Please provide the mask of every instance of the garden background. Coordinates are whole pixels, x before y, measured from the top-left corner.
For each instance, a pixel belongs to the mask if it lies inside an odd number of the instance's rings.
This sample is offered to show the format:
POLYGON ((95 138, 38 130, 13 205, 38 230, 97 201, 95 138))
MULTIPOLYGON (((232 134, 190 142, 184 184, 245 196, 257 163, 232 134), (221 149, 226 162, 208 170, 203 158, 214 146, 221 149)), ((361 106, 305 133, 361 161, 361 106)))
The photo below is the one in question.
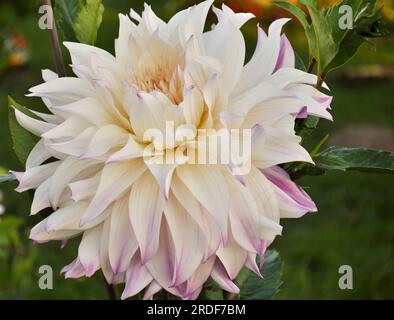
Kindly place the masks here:
MULTIPOLYGON (((284 262, 282 287, 275 299, 394 299, 394 183, 393 176, 355 172, 328 172, 325 176, 304 178, 299 181, 316 202, 320 212, 295 220, 283 220, 284 233, 272 246, 279 251, 284 262), (338 286, 338 270, 341 265, 349 265, 353 268, 354 290, 340 290, 338 286)), ((378 0, 384 5, 383 14, 391 33, 388 37, 375 40, 361 48, 355 59, 344 68, 332 74, 327 80, 334 98, 332 106, 333 123, 322 121, 310 140, 311 144, 322 139, 326 132, 331 133, 327 145, 363 146, 394 151, 394 0, 378 0)), ((60 274, 61 268, 73 260, 77 250, 77 243, 72 242, 61 250, 59 243, 36 245, 27 240, 30 228, 39 221, 39 217, 29 217, 30 198, 28 194, 18 194, 13 191, 15 183, 1 184, 0 195, 0 299, 106 299, 106 291, 99 271, 91 279, 65 280, 60 274), (38 268, 42 265, 51 265, 54 271, 54 290, 40 290, 38 286, 38 268)), ((40 0, 2 0, 0 6, 0 171, 23 169, 13 154, 8 126, 7 96, 11 95, 23 104, 39 109, 43 107, 40 101, 24 97, 29 88, 41 82, 40 70, 46 68, 55 69, 47 30, 40 30, 38 26, 40 0)), ((273 6, 271 0, 233 0, 225 2, 236 11, 252 11, 258 17, 243 27, 250 56, 256 40, 256 21, 265 27, 275 18, 291 15, 273 6)), ((127 13, 130 7, 141 13, 143 1, 119 0, 103 0, 106 9, 102 25, 99 32, 97 45, 113 53, 113 43, 118 31, 118 12, 127 13)), ((157 14, 166 19, 179 10, 194 3, 188 0, 152 1, 150 3, 157 14)), ((287 26, 285 31, 296 50, 305 58, 307 45, 301 26, 294 19, 287 26)), ((68 54, 64 51, 64 56, 69 60, 68 54)), ((321 1, 329 3, 338 1, 321 1)))

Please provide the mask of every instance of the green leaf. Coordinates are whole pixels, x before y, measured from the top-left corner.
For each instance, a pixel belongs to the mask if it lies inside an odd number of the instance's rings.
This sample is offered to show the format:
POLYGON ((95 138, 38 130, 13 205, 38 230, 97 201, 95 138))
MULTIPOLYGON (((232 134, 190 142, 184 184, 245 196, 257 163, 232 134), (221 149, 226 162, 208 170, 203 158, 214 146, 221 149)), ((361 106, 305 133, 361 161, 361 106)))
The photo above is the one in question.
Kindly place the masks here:
POLYGON ((296 134, 301 137, 304 141, 316 128, 319 122, 319 117, 309 115, 306 119, 296 119, 295 128, 296 134))
POLYGON ((13 181, 17 180, 16 179, 14 175, 10 174, 1 174, 0 177, 0 183, 8 182, 13 181))
POLYGON ((8 96, 8 105, 13 108, 14 108, 23 113, 29 117, 37 120, 44 121, 43 119, 26 107, 21 105, 14 100, 11 96, 8 96))
POLYGON ((83 4, 83 0, 56 0, 55 7, 55 12, 57 9, 57 13, 62 17, 62 21, 72 28, 73 28, 75 21, 80 10, 83 4))
POLYGON ((223 291, 212 279, 209 279, 204 285, 204 287, 198 299, 201 300, 224 300, 223 291))
POLYGON ((13 233, 21 226, 23 222, 20 218, 12 216, 8 216, 0 220, 0 235, 7 237, 8 236, 13 233))
POLYGON ((101 24, 104 10, 104 7, 101 0, 86 0, 86 3, 82 7, 74 23, 74 29, 77 39, 82 43, 93 45, 95 44, 97 36, 97 32, 101 24))
POLYGON ((348 62, 357 52, 363 43, 366 43, 369 38, 380 37, 387 35, 388 32, 381 22, 381 9, 375 10, 376 1, 354 0, 345 0, 333 8, 330 12, 328 19, 332 25, 334 38, 339 44, 339 51, 335 58, 329 65, 327 68, 327 72, 337 69, 348 62), (350 5, 353 9, 353 28, 342 30, 339 26, 339 20, 341 17, 341 13, 339 13, 339 8, 343 5, 350 5))
POLYGON ((75 41, 76 39, 74 29, 74 24, 83 4, 83 0, 56 0, 54 9, 57 22, 60 30, 62 30, 64 39, 70 41, 75 41))
POLYGON ((327 19, 326 11, 317 9, 317 0, 302 0, 301 2, 307 7, 313 23, 307 27, 306 31, 311 55, 317 60, 317 72, 320 77, 324 73, 325 69, 335 57, 339 49, 338 45, 333 38, 331 25, 327 19))
POLYGON ((297 53, 295 53, 295 68, 306 72, 307 70, 307 68, 304 62, 304 61, 301 56, 297 53))
MULTIPOLYGON (((282 274, 283 263, 280 258, 278 253, 274 250, 267 250, 264 256, 264 264, 260 271, 263 277, 263 279, 254 274, 255 273, 250 272, 248 277, 242 281, 242 285, 239 283, 240 289, 240 299, 245 300, 267 300, 272 299, 279 289, 282 284, 281 278, 282 274)), ((245 276, 242 270, 240 276, 245 276)))
POLYGON ((347 33, 351 30, 349 29, 341 29, 339 21, 340 22, 341 18, 346 17, 344 12, 341 12, 341 8, 345 8, 342 6, 349 6, 352 8, 353 14, 352 18, 354 22, 354 20, 361 7, 363 0, 344 0, 336 5, 330 8, 327 14, 327 21, 330 23, 333 37, 335 42, 339 43, 342 42, 347 33))
POLYGON ((302 9, 290 3, 282 1, 272 3, 288 11, 294 15, 296 17, 303 27, 305 29, 307 28, 309 24, 307 20, 306 16, 302 9))
POLYGON ((310 154, 312 157, 319 152, 321 148, 327 141, 330 135, 328 134, 326 134, 310 152, 310 154))
POLYGON ((9 117, 9 125, 13 146, 14 151, 22 165, 24 165, 27 159, 30 152, 38 141, 36 137, 26 130, 20 126, 16 119, 14 110, 13 108, 17 109, 22 112, 29 116, 40 119, 40 118, 33 113, 25 107, 22 106, 17 103, 11 98, 9 98, 9 105, 8 109, 9 117))
POLYGON ((347 34, 340 45, 339 51, 335 59, 331 62, 327 68, 327 72, 337 69, 345 64, 353 58, 361 46, 366 40, 366 39, 359 35, 347 34))
POLYGON ((333 146, 316 155, 313 159, 317 168, 328 170, 354 170, 368 172, 385 173, 394 174, 394 154, 386 151, 361 148, 352 148, 333 146))

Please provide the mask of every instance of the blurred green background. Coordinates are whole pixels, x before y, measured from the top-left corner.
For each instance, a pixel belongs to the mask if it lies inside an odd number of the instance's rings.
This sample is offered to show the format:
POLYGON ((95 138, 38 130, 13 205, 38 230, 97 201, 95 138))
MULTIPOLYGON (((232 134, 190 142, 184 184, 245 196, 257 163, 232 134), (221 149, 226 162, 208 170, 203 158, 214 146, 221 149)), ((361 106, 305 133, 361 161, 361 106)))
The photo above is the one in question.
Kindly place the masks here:
MULTIPOLYGON (((284 263, 283 286, 275 299, 394 299, 394 181, 392 176, 346 172, 332 172, 324 176, 316 178, 305 178, 299 181, 316 202, 320 212, 307 215, 301 219, 283 221, 284 233, 272 246, 280 252, 284 263), (341 265, 349 265, 353 267, 354 290, 340 290, 338 286, 338 270, 341 265)), ((352 63, 329 77, 327 81, 334 96, 332 107, 333 123, 322 121, 311 139, 311 144, 321 139, 327 131, 331 134, 328 144, 382 148, 394 151, 394 35, 363 46, 352 63)), ((59 274, 62 267, 73 260, 77 252, 77 242, 72 242, 63 249, 56 243, 34 245, 27 241, 29 230, 41 217, 28 217, 30 198, 27 193, 21 195, 14 192, 15 184, 2 184, 0 192, 0 205, 6 212, 0 216, 0 298, 55 299, 106 299, 106 290, 99 272, 90 280, 65 280, 59 274), (42 265, 52 265, 54 272, 54 290, 45 290, 38 289, 38 268, 42 265)), ((2 50, 0 62, 0 164, 1 170, 22 169, 13 153, 8 128, 6 95, 12 95, 21 103, 38 109, 42 108, 42 102, 24 97, 29 88, 41 82, 40 70, 46 68, 55 69, 47 31, 38 29, 38 9, 40 1, 2 0, 0 6, 0 33, 14 44, 15 50, 2 50)), ((289 16, 284 12, 274 8, 269 0, 235 0, 226 2, 235 10, 254 12, 257 18, 242 28, 246 36, 249 55, 254 48, 256 35, 256 21, 265 26, 275 18, 289 16)), ((117 0, 103 0, 106 7, 103 23, 99 32, 97 45, 113 53, 113 41, 117 37, 118 23, 117 12, 127 13, 130 7, 141 13, 143 1, 117 0)), ((194 3, 186 0, 159 1, 154 0, 149 2, 160 16, 166 19, 180 9, 194 3)), ((285 30, 296 50, 305 56, 306 41, 297 22, 291 21, 285 30)), ((393 35, 394 0, 379 1, 385 4, 384 14, 393 35)))

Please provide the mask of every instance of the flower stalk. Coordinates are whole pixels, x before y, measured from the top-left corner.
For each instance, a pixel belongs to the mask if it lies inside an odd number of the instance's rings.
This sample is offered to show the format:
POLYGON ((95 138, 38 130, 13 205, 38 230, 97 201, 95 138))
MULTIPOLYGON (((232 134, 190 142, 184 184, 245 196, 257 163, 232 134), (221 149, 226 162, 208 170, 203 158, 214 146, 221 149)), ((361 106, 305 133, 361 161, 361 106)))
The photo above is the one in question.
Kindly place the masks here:
POLYGON ((117 300, 117 295, 115 289, 113 285, 108 283, 103 275, 103 280, 106 286, 107 293, 109 301, 110 300, 117 300))
POLYGON ((66 73, 63 59, 58 35, 56 23, 54 18, 53 9, 52 5, 51 0, 43 0, 43 4, 50 7, 51 9, 52 19, 52 24, 49 29, 51 44, 53 50, 56 67, 59 77, 65 77, 66 73))

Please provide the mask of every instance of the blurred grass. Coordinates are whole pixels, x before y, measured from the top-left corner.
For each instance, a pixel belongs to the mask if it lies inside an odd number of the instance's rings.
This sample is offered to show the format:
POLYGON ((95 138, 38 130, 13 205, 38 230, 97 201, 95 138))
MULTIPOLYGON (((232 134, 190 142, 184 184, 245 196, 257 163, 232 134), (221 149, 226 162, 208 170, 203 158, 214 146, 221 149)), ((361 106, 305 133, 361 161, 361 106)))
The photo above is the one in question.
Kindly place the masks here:
MULTIPOLYGON (((307 215, 301 219, 284 221, 284 234, 272 245, 279 250, 285 263, 284 272, 284 283, 277 299, 363 299, 394 298, 394 217, 393 176, 334 172, 318 178, 305 178, 299 181, 318 204, 319 212, 307 215), (338 267, 344 264, 352 265, 354 273, 354 289, 341 291, 338 287, 338 267)), ((59 273, 62 267, 73 260, 77 252, 77 241, 73 241, 62 250, 59 243, 36 245, 29 244, 27 240, 29 229, 42 217, 28 217, 30 199, 28 194, 18 194, 12 191, 13 185, 7 185, 4 190, 7 215, 15 214, 25 221, 21 233, 23 250, 15 250, 15 259, 7 262, 7 270, 0 271, 0 298, 91 299, 106 299, 106 292, 99 273, 89 280, 64 280, 59 273), (38 267, 45 264, 53 266, 54 274, 54 289, 46 291, 38 289, 38 267)), ((32 47, 33 57, 31 63, 24 69, 3 75, 0 79, 0 166, 10 169, 22 169, 12 151, 8 130, 6 97, 10 94, 19 102, 37 108, 42 108, 40 101, 23 97, 29 88, 41 82, 40 69, 54 67, 47 32, 37 28, 38 16, 33 12, 20 16, 8 5, 1 5, 0 10, 0 23, 11 27, 25 36, 32 47)), ((321 121, 319 130, 315 132, 312 142, 320 139, 326 131, 334 132, 338 129, 351 124, 369 124, 394 128, 394 80, 352 81, 343 82, 332 76, 328 81, 334 96, 333 109, 334 122, 321 121)), ((125 12, 131 5, 139 12, 143 6, 140 1, 122 1, 108 0, 106 12, 97 45, 113 52, 113 42, 118 29, 117 12, 125 12)), ((393 35, 386 39, 376 41, 376 52, 365 45, 351 65, 380 64, 390 67, 394 67, 394 46, 393 35)), ((183 5, 182 1, 176 3, 176 9, 171 1, 161 6, 158 0, 151 2, 154 8, 162 8, 165 18, 183 5)), ((291 21, 289 36, 296 48, 302 49, 306 46, 303 37, 293 32, 297 25, 291 21)), ((244 28, 248 38, 249 53, 253 50, 255 35, 255 20, 244 28)))

